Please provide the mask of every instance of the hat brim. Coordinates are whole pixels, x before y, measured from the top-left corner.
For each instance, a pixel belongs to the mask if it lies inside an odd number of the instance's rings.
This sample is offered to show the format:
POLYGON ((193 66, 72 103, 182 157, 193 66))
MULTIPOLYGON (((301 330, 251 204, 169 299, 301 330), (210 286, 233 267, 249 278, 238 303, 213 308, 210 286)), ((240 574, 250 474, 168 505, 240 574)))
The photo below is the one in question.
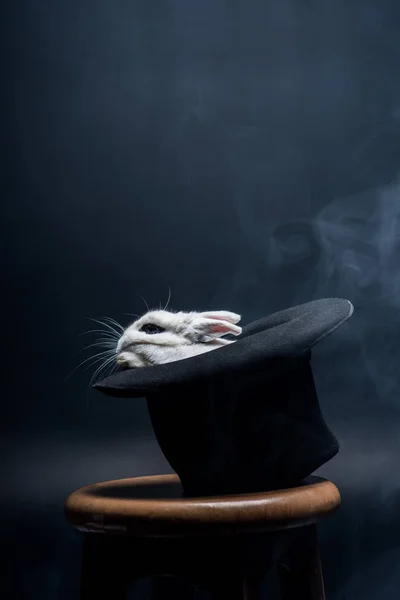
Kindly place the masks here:
POLYGON ((316 300, 283 310, 258 320, 244 327, 242 333, 233 344, 223 346, 203 354, 165 364, 125 370, 109 376, 94 384, 94 388, 108 395, 118 397, 142 397, 161 392, 175 386, 193 384, 201 380, 237 373, 250 368, 265 367, 269 360, 275 361, 280 357, 294 357, 307 351, 342 325, 352 315, 354 308, 349 300, 337 298, 325 298, 316 300))

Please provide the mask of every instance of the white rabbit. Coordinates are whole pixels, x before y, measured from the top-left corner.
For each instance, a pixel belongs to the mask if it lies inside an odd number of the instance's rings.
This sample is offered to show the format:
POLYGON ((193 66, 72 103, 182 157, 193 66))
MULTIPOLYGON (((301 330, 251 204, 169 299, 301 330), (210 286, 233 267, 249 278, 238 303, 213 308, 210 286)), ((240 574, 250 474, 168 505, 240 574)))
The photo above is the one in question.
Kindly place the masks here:
POLYGON ((221 337, 228 334, 239 336, 243 329, 235 324, 241 320, 241 315, 226 311, 196 312, 172 312, 164 310, 156 310, 148 312, 125 329, 118 341, 116 349, 117 357, 117 363, 123 368, 142 367, 167 363, 187 358, 213 350, 224 345, 232 343, 236 340, 224 339, 221 337))

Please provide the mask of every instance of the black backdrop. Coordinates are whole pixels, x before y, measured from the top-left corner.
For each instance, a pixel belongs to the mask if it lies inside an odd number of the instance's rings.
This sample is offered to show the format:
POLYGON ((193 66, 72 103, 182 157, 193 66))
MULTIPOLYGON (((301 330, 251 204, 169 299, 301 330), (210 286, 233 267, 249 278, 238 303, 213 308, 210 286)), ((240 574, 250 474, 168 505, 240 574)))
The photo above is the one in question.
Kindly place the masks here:
POLYGON ((65 378, 91 351, 81 351, 91 337, 78 335, 94 326, 87 318, 108 315, 128 323, 127 313, 144 311, 138 292, 153 306, 166 299, 171 286, 173 309, 230 309, 242 313, 244 323, 280 308, 325 296, 347 296, 357 308, 351 321, 314 351, 314 369, 324 415, 341 442, 341 453, 320 471, 340 485, 344 502, 340 512, 320 528, 328 598, 335 600, 386 600, 398 598, 400 550, 399 400, 400 328, 400 6, 397 0, 315 0, 191 1, 17 0, 3 4, 2 138, 5 150, 2 173, 2 206, 3 352, 2 435, 6 472, 1 494, 1 537, 7 552, 1 596, 26 600, 75 599, 79 572, 80 535, 64 524, 62 500, 74 488, 94 481, 170 470, 154 441, 143 401, 112 400, 87 389, 91 373, 82 368, 65 378))

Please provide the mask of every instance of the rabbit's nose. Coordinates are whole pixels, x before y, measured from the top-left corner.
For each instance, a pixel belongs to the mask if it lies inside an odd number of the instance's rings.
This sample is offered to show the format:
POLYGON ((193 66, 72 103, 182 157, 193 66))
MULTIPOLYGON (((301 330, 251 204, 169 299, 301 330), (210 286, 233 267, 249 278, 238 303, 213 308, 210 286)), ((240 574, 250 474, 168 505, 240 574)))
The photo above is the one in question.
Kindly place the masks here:
POLYGON ((129 365, 128 360, 124 357, 119 356, 116 360, 117 364, 121 366, 122 367, 128 367, 129 365))

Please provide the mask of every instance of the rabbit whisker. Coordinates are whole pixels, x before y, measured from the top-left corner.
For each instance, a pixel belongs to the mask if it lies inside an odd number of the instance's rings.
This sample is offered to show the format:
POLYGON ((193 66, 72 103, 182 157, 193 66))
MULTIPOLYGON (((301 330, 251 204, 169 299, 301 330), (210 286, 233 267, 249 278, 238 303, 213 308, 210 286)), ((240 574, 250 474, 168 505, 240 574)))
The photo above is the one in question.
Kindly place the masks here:
POLYGON ((107 352, 103 353, 103 355, 97 358, 94 358, 93 362, 87 365, 85 369, 86 371, 97 363, 106 360, 113 360, 117 357, 116 356, 114 351, 110 352, 107 352))
POLYGON ((127 316, 132 316, 138 318, 139 318, 140 315, 133 313, 121 313, 127 316))
POLYGON ((89 384, 90 387, 95 380, 96 376, 100 374, 103 370, 105 368, 114 360, 114 357, 110 357, 101 364, 96 370, 93 374, 89 384))
POLYGON ((101 339, 96 342, 88 345, 81 350, 81 352, 92 347, 100 347, 108 349, 113 349, 115 352, 116 347, 117 346, 113 343, 107 340, 101 340, 101 339))
POLYGON ((170 286, 168 286, 169 292, 168 299, 166 304, 163 309, 165 311, 167 308, 169 304, 171 297, 171 290, 170 286))
POLYGON ((110 317, 104 317, 102 318, 110 322, 111 325, 115 325, 119 330, 123 332, 124 331, 124 327, 118 322, 110 317))
POLYGON ((119 337, 120 333, 121 332, 119 332, 109 324, 97 319, 91 318, 90 319, 90 320, 106 327, 114 334, 118 335, 119 337))
POLYGON ((64 381, 68 380, 72 375, 78 369, 88 362, 89 361, 101 356, 105 356, 103 355, 108 354, 115 351, 110 350, 106 350, 95 355, 87 358, 84 360, 71 371, 66 377, 64 381))
POLYGON ((137 292, 135 293, 141 298, 145 305, 147 309, 147 313, 148 312, 150 311, 149 306, 146 300, 137 292))
POLYGON ((83 335, 98 333, 100 333, 112 340, 118 340, 120 336, 120 334, 116 332, 115 331, 113 335, 110 331, 102 329, 93 329, 81 333, 80 335, 79 333, 79 337, 83 335))
POLYGON ((105 357, 96 358, 93 362, 89 364, 85 367, 85 371, 86 371, 95 365, 95 364, 100 362, 106 359, 109 360, 109 359, 113 359, 113 361, 115 357, 114 356, 108 357, 107 356, 105 357))
MULTIPOLYGON (((96 376, 96 375, 100 373, 101 369, 106 368, 110 363, 111 365, 111 359, 108 359, 108 360, 97 368, 95 372, 92 376, 86 392, 86 410, 89 410, 89 394, 93 381, 96 376)), ((116 364, 111 367, 111 371, 108 373, 110 374, 112 373, 114 369, 119 365, 116 364)))

